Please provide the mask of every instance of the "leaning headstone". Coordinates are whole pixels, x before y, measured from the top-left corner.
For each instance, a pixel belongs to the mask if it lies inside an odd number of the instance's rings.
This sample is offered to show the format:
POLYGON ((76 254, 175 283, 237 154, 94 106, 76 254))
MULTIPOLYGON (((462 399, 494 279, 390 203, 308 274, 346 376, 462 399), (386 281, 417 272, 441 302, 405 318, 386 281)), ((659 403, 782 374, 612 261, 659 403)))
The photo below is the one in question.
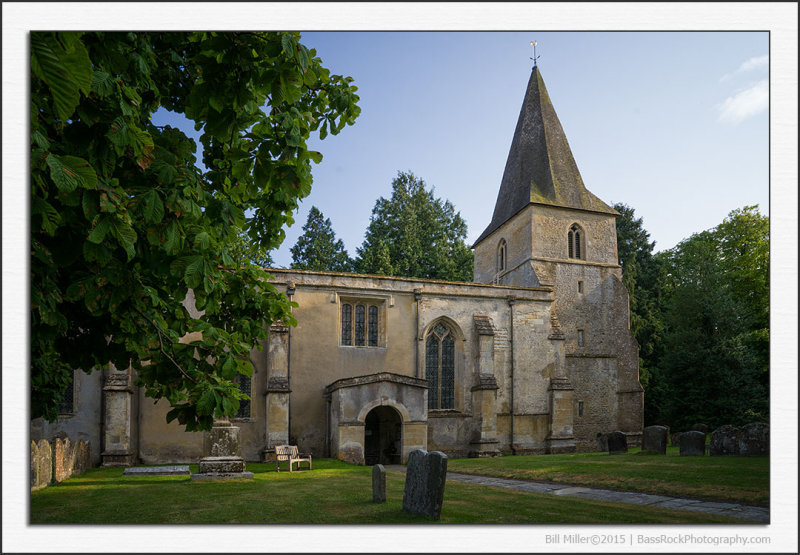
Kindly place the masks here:
POLYGON ((608 452, 608 434, 598 433, 596 437, 597 447, 597 452, 608 452))
POLYGON ((690 427, 690 431, 699 431, 705 434, 707 434, 709 430, 707 425, 706 425, 702 423, 695 423, 690 427))
POLYGON ((615 431, 608 434, 608 452, 611 454, 616 454, 627 453, 628 449, 627 444, 627 437, 622 431, 615 431))
POLYGON ((738 441, 740 455, 763 455, 769 453, 769 425, 762 423, 752 423, 744 425, 740 430, 738 441))
POLYGON ((739 429, 730 425, 725 425, 711 432, 710 439, 710 447, 709 451, 711 456, 735 455, 739 455, 739 429))
POLYGON ((646 452, 660 454, 666 454, 667 441, 668 431, 666 427, 656 425, 652 426, 644 427, 642 438, 642 446, 641 451, 646 452))
POLYGON ((443 453, 438 451, 428 452, 421 449, 412 451, 409 455, 404 489, 403 504, 403 510, 413 514, 420 514, 436 520, 439 520, 442 507, 447 468, 447 456, 443 453))
POLYGON ((373 465, 372 474, 372 480, 373 502, 378 503, 384 503, 386 500, 386 475, 385 468, 380 464, 373 465))
POLYGON ((698 431, 689 431, 681 434, 680 439, 680 456, 704 456, 705 452, 705 433, 698 431))

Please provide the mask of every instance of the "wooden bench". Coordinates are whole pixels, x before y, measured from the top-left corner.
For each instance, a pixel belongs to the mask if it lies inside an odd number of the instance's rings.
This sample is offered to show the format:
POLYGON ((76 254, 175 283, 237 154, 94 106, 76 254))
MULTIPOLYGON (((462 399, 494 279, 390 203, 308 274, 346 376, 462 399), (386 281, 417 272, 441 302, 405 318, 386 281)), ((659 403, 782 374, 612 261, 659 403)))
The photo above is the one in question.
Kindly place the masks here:
POLYGON ((308 466, 309 471, 312 467, 312 461, 311 454, 302 454, 298 453, 298 447, 291 445, 277 445, 275 448, 276 470, 280 473, 280 462, 289 462, 289 472, 293 472, 293 464, 297 462, 297 469, 300 470, 300 462, 306 462, 308 466))

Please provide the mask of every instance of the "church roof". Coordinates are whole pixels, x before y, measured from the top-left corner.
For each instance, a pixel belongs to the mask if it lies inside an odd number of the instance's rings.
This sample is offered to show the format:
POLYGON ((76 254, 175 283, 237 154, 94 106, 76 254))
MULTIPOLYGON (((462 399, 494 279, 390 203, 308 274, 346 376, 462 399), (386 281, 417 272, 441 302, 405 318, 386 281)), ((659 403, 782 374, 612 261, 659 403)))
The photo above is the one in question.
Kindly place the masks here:
POLYGON ((475 243, 480 242, 529 204, 542 204, 617 215, 616 211, 586 189, 559 120, 551 102, 538 68, 534 65, 511 145, 491 222, 475 243))

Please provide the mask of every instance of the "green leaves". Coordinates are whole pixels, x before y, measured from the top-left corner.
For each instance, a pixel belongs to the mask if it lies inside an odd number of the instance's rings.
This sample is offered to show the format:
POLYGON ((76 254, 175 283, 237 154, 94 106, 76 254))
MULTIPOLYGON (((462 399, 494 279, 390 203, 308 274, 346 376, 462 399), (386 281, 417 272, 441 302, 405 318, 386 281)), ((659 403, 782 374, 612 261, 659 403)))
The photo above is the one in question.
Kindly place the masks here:
POLYGON ((209 429, 215 416, 234 413, 242 396, 232 378, 250 371, 247 350, 261 346, 271 321, 294 323, 287 298, 264 281, 269 277, 255 265, 269 266, 268 250, 280 244, 301 198, 311 193, 311 162, 320 163, 321 154, 306 147, 311 133, 322 122, 333 131, 353 122, 358 112, 354 90, 342 77, 333 76, 299 40, 298 33, 32 33, 31 38, 31 343, 33 416, 53 416, 63 368, 101 368, 110 360, 132 360, 147 396, 170 402, 169 420, 177 419, 188 430, 209 429), (203 168, 198 167, 194 141, 178 128, 153 126, 151 115, 161 106, 185 115, 201 134, 203 168))
POLYGON ((31 36, 31 69, 36 76, 49 86, 52 93, 57 115, 63 124, 72 116, 79 101, 81 92, 88 96, 92 81, 92 69, 87 50, 79 39, 80 35, 76 33, 66 33, 46 34, 33 32, 31 36))
POLYGON ((59 190, 66 192, 72 192, 78 187, 90 189, 96 188, 97 184, 97 177, 95 171, 86 160, 73 156, 58 156, 50 153, 45 159, 45 161, 50 170, 50 175, 59 190))

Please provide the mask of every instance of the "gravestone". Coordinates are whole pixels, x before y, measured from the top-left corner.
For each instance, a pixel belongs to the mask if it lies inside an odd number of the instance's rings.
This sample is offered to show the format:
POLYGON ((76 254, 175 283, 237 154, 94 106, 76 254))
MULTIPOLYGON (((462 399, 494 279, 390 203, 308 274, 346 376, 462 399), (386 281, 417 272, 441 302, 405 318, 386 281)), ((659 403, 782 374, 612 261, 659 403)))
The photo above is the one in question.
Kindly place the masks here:
POLYGON ((199 463, 199 472, 191 475, 191 480, 212 479, 252 479, 254 476, 252 472, 247 472, 244 459, 240 456, 239 427, 233 425, 227 420, 216 420, 212 428, 204 437, 204 456, 199 463))
POLYGON ((666 454, 667 441, 668 431, 666 427, 656 425, 652 426, 644 427, 642 438, 642 451, 645 452, 660 454, 666 454))
POLYGON ((749 423, 742 427, 739 432, 738 443, 740 455, 763 455, 769 453, 769 425, 762 423, 749 423))
POLYGON ((372 474, 373 503, 384 503, 386 500, 386 475, 385 468, 380 464, 373 465, 372 474))
POLYGON ((708 426, 702 423, 695 423, 690 427, 690 431, 699 431, 705 434, 707 434, 709 430, 708 431, 708 426))
POLYGON ((71 451, 70 441, 68 437, 55 437, 53 455, 54 465, 53 480, 56 482, 61 482, 69 478, 72 474, 71 459, 70 455, 71 451))
POLYGON ((696 430, 682 433, 680 436, 680 456, 705 456, 705 433, 696 430))
POLYGON ((36 488, 47 486, 51 483, 54 470, 53 451, 49 441, 42 439, 37 444, 39 454, 39 458, 36 488))
POLYGON ((608 452, 608 434, 598 433, 596 437, 597 445, 597 452, 608 452))
POLYGON ((729 425, 725 425, 711 432, 710 441, 710 455, 714 456, 735 455, 739 455, 739 436, 740 430, 733 426, 729 425))
POLYGON ((37 485, 38 481, 39 461, 39 450, 35 442, 31 440, 30 477, 30 485, 31 489, 35 489, 37 485))
POLYGON ((626 435, 620 431, 615 431, 608 434, 608 452, 611 454, 619 454, 628 452, 627 441, 626 435))
POLYGON ((428 452, 421 449, 412 451, 409 455, 404 489, 403 504, 403 510, 413 514, 420 514, 436 520, 440 518, 443 499, 447 468, 447 456, 443 453, 438 451, 428 452))
POLYGON ((672 434, 671 433, 670 439, 671 445, 675 446, 679 446, 681 432, 676 432, 672 434))

